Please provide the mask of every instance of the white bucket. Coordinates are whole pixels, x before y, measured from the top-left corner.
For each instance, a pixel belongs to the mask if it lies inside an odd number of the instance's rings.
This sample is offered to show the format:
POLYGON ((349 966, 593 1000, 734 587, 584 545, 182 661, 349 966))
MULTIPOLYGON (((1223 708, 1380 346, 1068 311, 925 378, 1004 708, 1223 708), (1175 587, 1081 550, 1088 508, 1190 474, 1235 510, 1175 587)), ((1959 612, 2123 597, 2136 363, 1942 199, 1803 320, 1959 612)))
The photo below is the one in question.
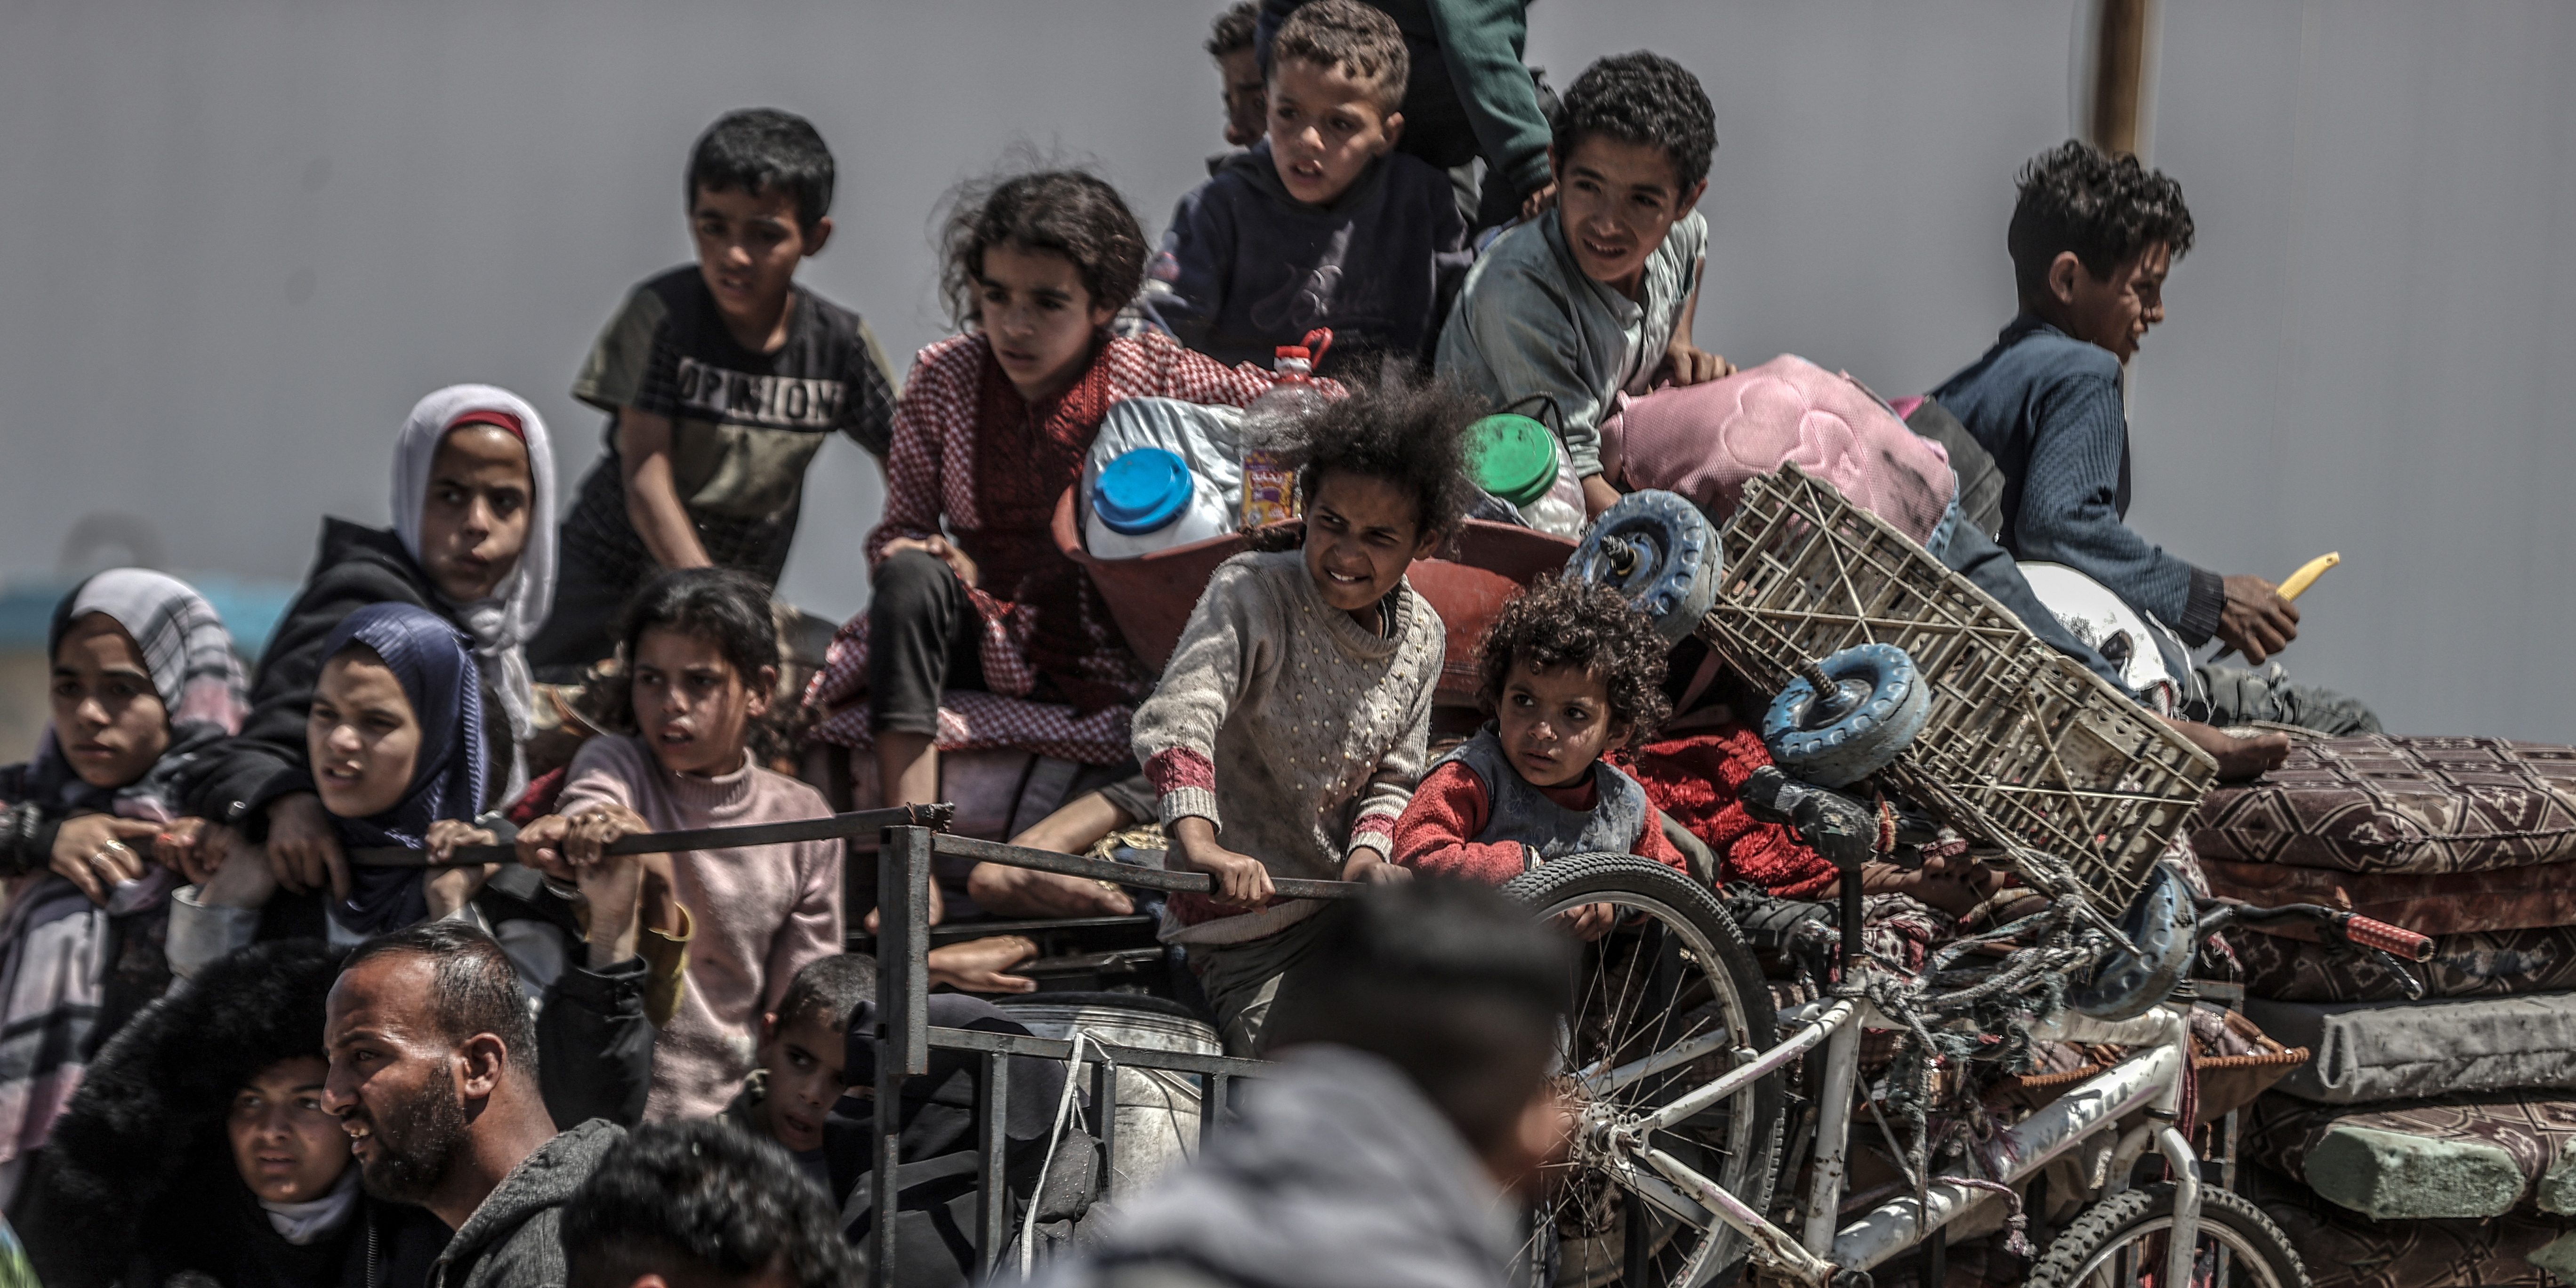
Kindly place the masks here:
MULTIPOLYGON (((992 998, 1035 1036, 1068 1041, 1077 1026, 1101 1044, 1221 1057, 1224 1048, 1216 1029, 1175 1003, 1159 998, 1113 993, 1061 993, 992 998)), ((1117 1072, 1116 1134, 1111 1157, 1114 1194, 1128 1194, 1195 1155, 1200 1131, 1202 1080, 1199 1075, 1121 1065, 1117 1072)))

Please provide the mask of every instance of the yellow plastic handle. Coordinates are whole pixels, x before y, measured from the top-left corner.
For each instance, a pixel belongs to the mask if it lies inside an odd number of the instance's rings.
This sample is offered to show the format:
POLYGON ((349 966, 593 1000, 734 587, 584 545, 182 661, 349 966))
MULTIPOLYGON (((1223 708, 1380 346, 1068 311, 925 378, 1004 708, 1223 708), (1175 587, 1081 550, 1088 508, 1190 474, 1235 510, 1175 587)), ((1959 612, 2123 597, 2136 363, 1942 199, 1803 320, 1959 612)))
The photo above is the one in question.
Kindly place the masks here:
POLYGON ((2294 600, 2314 583, 2325 571, 2338 565, 2341 560, 2340 552, 2330 552, 2304 564, 2278 587, 2277 592, 2284 600, 2294 600))

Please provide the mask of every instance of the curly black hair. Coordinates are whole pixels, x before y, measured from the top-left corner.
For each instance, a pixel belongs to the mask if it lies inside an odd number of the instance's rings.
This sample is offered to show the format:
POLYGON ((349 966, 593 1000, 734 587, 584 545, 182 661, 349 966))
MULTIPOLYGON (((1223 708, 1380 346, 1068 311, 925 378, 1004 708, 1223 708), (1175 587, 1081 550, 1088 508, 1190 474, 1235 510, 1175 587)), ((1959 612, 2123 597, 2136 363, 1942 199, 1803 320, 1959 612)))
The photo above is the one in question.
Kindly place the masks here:
POLYGON ((1706 177, 1717 143, 1713 108, 1698 78, 1675 62, 1650 50, 1601 58, 1586 69, 1562 95, 1561 112, 1554 129, 1553 144, 1558 165, 1565 164, 1582 138, 1594 134, 1663 149, 1675 169, 1676 196, 1684 194, 1706 177))
POLYGON ((2017 289, 2024 300, 2044 297, 2049 267, 2060 253, 2072 251, 2090 274, 2099 279, 2155 242, 2165 242, 2176 259, 2191 250, 2196 230, 2178 183, 2160 171, 2147 170, 2133 154, 2109 154, 2081 140, 2070 140, 2026 163, 2017 178, 2018 197, 2008 230, 2008 247, 2014 266, 2017 289))
POLYGON ((1472 501, 1472 485, 1465 476, 1465 432, 1485 412, 1480 400, 1440 381, 1416 379, 1390 361, 1375 384, 1355 382, 1348 397, 1327 403, 1300 426, 1287 458, 1298 469, 1301 501, 1310 506, 1324 475, 1337 472, 1378 479, 1411 493, 1421 534, 1447 534, 1457 527, 1472 501))
POLYGON ((1374 102, 1382 112, 1393 113, 1401 106, 1409 79, 1409 54, 1400 28, 1381 10, 1360 0, 1311 0, 1297 8, 1279 27, 1268 52, 1272 69, 1287 60, 1298 60, 1326 69, 1338 68, 1354 80, 1371 82, 1374 102))
POLYGON ((942 254, 941 291, 959 328, 973 325, 985 251, 995 245, 1059 255, 1074 264, 1094 307, 1123 308, 1142 285, 1149 247, 1134 214, 1117 190, 1103 179, 1081 169, 1057 169, 975 181, 951 192, 940 238, 942 254))
POLYGON ((1613 721, 1630 726, 1630 743, 1644 742, 1670 714, 1670 701, 1664 691, 1668 647, 1651 622, 1613 588, 1574 578, 1542 577, 1505 605, 1476 644, 1480 674, 1479 706, 1490 715, 1498 708, 1507 675, 1516 661, 1537 669, 1576 665, 1604 683, 1613 721))
POLYGON ((656 1123, 637 1128, 606 1152, 561 1210, 561 1241, 571 1288, 621 1288, 650 1273, 682 1285, 747 1284, 772 1272, 792 1288, 855 1288, 863 1277, 854 1251, 840 1236, 838 1220, 824 1191, 809 1181, 781 1146, 721 1120, 656 1123))

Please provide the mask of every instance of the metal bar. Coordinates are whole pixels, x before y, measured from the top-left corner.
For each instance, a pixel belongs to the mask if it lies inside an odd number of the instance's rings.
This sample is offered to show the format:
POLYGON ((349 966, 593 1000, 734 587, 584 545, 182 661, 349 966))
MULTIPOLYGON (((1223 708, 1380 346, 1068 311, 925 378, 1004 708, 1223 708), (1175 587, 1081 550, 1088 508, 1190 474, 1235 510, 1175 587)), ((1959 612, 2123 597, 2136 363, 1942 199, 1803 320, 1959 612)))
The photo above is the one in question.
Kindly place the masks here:
POLYGON ((1822 1015, 1758 1057, 1637 1121, 1636 1127, 1641 1133, 1666 1130, 1791 1062, 1850 1020, 1856 1005, 1855 999, 1839 999, 1822 1015))
POLYGON ((2172 1229, 2168 1242, 2165 1284, 2192 1284, 2196 1257, 2202 1201, 2202 1186, 2196 1153, 2182 1133, 2170 1123, 2160 1130, 2159 1137, 2175 1177, 2176 1195, 2172 1229))
MULTIPOLYGON (((1826 1054, 1827 1065, 1820 1093, 1816 1153, 1802 1234, 1803 1250, 1812 1256, 1823 1254, 1834 1246, 1840 1200, 1846 1176, 1852 1107, 1861 1030, 1857 1022, 1837 1024, 1826 1054)), ((1849 1005, 1853 999, 1846 998, 1837 1005, 1849 1005)))
MULTIPOLYGON (((1273 1066, 1257 1060, 1111 1045, 1085 1040, 1085 1052, 1099 1052, 1122 1065, 1192 1074, 1213 1074, 1228 1077, 1262 1076, 1276 1072, 1273 1066)), ((929 1045, 943 1049, 994 1052, 1058 1061, 1071 1059, 1071 1040, 939 1027, 926 1029, 929 1045)))
POLYGON ((1100 1200, 1111 1198, 1116 1180, 1116 1124, 1118 1063, 1104 1052, 1099 1059, 1093 1062, 1091 1123, 1100 1145, 1102 1162, 1101 1182, 1097 1191, 1100 1200))
POLYGON ((1597 1097, 1620 1089, 1637 1080, 1692 1061, 1712 1052, 1727 1049, 1733 1037, 1722 1029, 1717 1029, 1614 1069, 1603 1070, 1599 1066, 1576 1080, 1586 1091, 1597 1097))
MULTIPOLYGON (((1706 1206, 1723 1224, 1744 1234, 1753 1245, 1753 1261, 1779 1274, 1819 1288, 1829 1282, 1833 1268, 1728 1191, 1665 1152, 1647 1147, 1636 1156, 1691 1198, 1706 1206)), ((1704 1237, 1714 1239, 1717 1231, 1709 1230, 1704 1237)), ((1644 1282, 1633 1277, 1629 1283, 1644 1282)))
MULTIPOLYGON (((606 855, 628 855, 753 846, 860 837, 898 826, 945 828, 953 815, 953 806, 942 803, 850 812, 815 818, 759 824, 634 834, 602 847, 606 855)), ((356 848, 346 851, 350 863, 368 867, 448 867, 517 862, 515 845, 457 846, 444 862, 433 861, 426 851, 397 846, 356 848)))
MULTIPOLYGON (((2152 1103, 2180 1078, 2182 1057, 2179 1048, 2157 1046, 2081 1084, 2013 1128, 1976 1147, 1981 1172, 1987 1177, 2009 1186, 2125 1116, 2152 1103)), ((1993 1196, 1992 1192, 1949 1183, 1935 1176, 1920 1200, 1913 1194, 1901 1195, 1875 1208, 1832 1238, 1832 1263, 1850 1270, 1867 1271, 1919 1242, 1922 1230, 1943 1228, 1993 1196)))
POLYGON ((920 827, 890 827, 881 832, 878 881, 881 934, 877 1005, 875 1092, 870 1178, 871 1214, 869 1282, 872 1288, 889 1288, 893 1284, 899 1187, 901 1086, 906 1076, 929 1071, 925 1008, 928 980, 924 931, 928 927, 929 833, 920 827))
POLYGON ((978 1185, 976 1214, 978 1279, 992 1275, 1006 1241, 1010 1216, 1005 1187, 1010 1056, 996 1052, 983 1054, 983 1080, 977 1098, 978 1185))
MULTIPOLYGON (((1172 871, 1115 863, 942 833, 935 841, 936 853, 1174 893, 1213 893, 1215 880, 1207 873, 1172 871)), ((1272 885, 1281 897, 1298 899, 1345 899, 1358 897, 1367 887, 1362 883, 1274 877, 1272 885)))
POLYGON ((1225 1109, 1231 1077, 1225 1074, 1210 1074, 1202 1076, 1201 1111, 1202 1115, 1197 1146, 1204 1151, 1218 1129, 1220 1118, 1225 1109))

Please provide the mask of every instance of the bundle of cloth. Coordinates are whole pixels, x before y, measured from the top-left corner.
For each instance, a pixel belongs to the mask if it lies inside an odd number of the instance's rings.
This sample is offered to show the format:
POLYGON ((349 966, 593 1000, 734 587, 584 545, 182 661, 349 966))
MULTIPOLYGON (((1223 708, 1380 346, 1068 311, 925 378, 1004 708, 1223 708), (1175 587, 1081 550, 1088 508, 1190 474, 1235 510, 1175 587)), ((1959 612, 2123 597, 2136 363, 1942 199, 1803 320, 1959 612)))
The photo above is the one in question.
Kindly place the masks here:
POLYGON ((2233 931, 2231 945, 2244 970, 2248 1014, 2268 1033, 2315 1056, 2252 1107, 2244 1150, 2268 1175, 2262 1200, 2299 1245, 2319 1285, 2540 1284, 2576 1271, 2576 749, 2488 738, 2369 735, 2302 741, 2278 771, 2211 792, 2195 817, 2193 837, 2214 893, 2260 905, 2315 903, 2349 910, 2433 936, 2433 960, 2410 969, 2424 988, 2419 1000, 2385 960, 2307 940, 2233 931))

